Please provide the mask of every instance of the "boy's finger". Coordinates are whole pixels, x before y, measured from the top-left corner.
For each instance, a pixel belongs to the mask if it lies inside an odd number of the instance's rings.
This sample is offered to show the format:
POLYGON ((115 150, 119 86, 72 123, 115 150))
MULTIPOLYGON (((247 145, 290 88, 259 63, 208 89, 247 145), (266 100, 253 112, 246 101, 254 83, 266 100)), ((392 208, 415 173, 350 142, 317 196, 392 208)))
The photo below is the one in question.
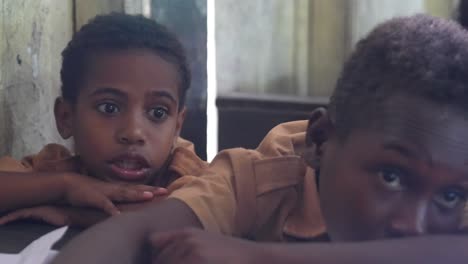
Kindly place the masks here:
POLYGON ((151 186, 142 185, 138 185, 138 186, 131 187, 143 192, 146 191, 152 192, 155 195, 164 195, 168 194, 168 190, 166 188, 151 186))
POLYGON ((167 246, 173 239, 172 239, 175 235, 173 231, 169 231, 165 232, 160 232, 154 233, 149 237, 149 241, 153 248, 154 249, 158 251, 161 250, 167 246))
POLYGON ((10 222, 14 221, 21 218, 19 216, 17 213, 12 213, 10 214, 9 214, 0 218, 0 225, 4 225, 10 222))
POLYGON ((67 220, 64 218, 58 215, 49 214, 45 214, 43 215, 38 215, 37 217, 44 222, 48 223, 49 224, 57 226, 62 226, 67 225, 67 220))
POLYGON ((34 209, 20 209, 22 210, 15 211, 1 218, 0 219, 0 225, 2 225, 18 220, 32 218, 34 217, 34 209))
POLYGON ((165 188, 159 187, 155 187, 153 191, 153 194, 156 196, 160 196, 169 194, 169 191, 165 188))
POLYGON ((173 240, 169 240, 163 247, 154 247, 152 253, 152 263, 168 263, 166 264, 175 263, 191 263, 182 260, 187 254, 186 246, 173 240))
POLYGON ((98 203, 98 207, 110 215, 116 215, 120 214, 120 212, 116 206, 106 197, 103 197, 98 203))
POLYGON ((122 185, 126 187, 126 188, 133 189, 143 191, 154 191, 154 189, 159 188, 161 187, 150 186, 148 185, 137 185, 125 184, 127 185, 122 185))
POLYGON ((171 243, 176 240, 182 239, 188 236, 187 232, 183 230, 177 230, 175 231, 168 231, 156 232, 150 235, 149 238, 150 244, 156 249, 161 249, 165 247, 171 243))
POLYGON ((142 191, 131 189, 127 187, 119 187, 110 193, 109 197, 112 201, 123 202, 135 202, 148 200, 153 199, 154 195, 152 191, 142 191))

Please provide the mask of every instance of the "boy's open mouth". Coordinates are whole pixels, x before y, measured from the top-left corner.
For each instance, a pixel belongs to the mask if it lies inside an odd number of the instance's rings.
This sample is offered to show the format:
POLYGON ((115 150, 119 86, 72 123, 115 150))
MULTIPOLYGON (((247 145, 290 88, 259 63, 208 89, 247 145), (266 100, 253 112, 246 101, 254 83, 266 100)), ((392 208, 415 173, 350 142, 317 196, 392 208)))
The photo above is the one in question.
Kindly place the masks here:
POLYGON ((135 181, 140 180, 145 178, 150 169, 149 165, 145 158, 137 154, 123 154, 113 159, 109 162, 111 170, 120 178, 124 180, 131 181, 135 181))

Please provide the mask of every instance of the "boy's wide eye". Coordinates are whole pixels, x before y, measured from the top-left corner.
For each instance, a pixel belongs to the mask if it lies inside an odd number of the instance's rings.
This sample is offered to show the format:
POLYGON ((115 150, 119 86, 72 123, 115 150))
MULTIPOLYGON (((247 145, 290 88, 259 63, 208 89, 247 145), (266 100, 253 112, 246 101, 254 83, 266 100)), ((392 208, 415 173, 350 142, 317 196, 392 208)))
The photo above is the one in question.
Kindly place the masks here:
POLYGON ((148 112, 151 117, 158 120, 162 120, 166 118, 168 114, 168 110, 162 107, 157 107, 152 109, 148 112))
POLYGON ((383 169, 378 172, 378 175, 382 183, 385 186, 392 190, 401 190, 403 187, 401 180, 402 182, 402 174, 399 170, 393 169, 383 169))
POLYGON ((114 114, 120 111, 117 105, 110 103, 101 103, 103 104, 99 104, 97 108, 99 112, 107 114, 114 114))
POLYGON ((448 209, 452 209, 456 208, 467 201, 466 200, 464 193, 459 191, 453 190, 449 190, 443 192, 439 194, 434 197, 434 201, 440 206, 443 208, 448 209))

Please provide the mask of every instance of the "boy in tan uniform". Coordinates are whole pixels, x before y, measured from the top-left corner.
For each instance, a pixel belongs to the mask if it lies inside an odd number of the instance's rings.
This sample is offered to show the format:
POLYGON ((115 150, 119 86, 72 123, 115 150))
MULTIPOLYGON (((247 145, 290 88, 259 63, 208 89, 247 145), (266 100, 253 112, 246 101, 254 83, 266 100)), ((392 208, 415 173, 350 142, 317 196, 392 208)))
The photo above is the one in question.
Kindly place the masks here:
POLYGON ((185 96, 190 84, 190 74, 183 47, 174 35, 161 25, 146 17, 121 14, 111 14, 96 17, 78 31, 62 53, 63 59, 61 74, 62 86, 62 96, 57 99, 54 110, 58 131, 64 139, 73 138, 75 155, 61 145, 50 144, 37 154, 19 161, 6 157, 0 159, 0 217, 0 224, 23 218, 34 218, 56 225, 90 225, 111 214, 141 206, 157 196, 164 196, 168 193, 164 188, 182 175, 197 175, 207 164, 195 155, 192 143, 178 138, 185 115, 185 96))
POLYGON ((355 51, 345 65, 332 97, 328 110, 320 109, 312 113, 310 120, 283 124, 273 129, 256 150, 235 149, 220 152, 200 178, 183 177, 171 185, 177 188, 166 201, 141 211, 111 219, 89 230, 70 244, 54 263, 143 263, 142 257, 151 258, 154 263, 350 263, 452 263, 466 263, 468 259, 468 237, 460 236, 468 187, 468 107, 468 34, 456 23, 422 15, 405 18, 396 18, 380 25, 358 44, 355 51), (259 243, 247 240, 264 241, 305 241, 314 243, 259 243), (182 227, 196 227, 210 231, 187 229, 182 227), (158 216, 169 216, 165 219, 154 220, 158 216), (248 240, 222 236, 218 234, 244 238, 248 240))

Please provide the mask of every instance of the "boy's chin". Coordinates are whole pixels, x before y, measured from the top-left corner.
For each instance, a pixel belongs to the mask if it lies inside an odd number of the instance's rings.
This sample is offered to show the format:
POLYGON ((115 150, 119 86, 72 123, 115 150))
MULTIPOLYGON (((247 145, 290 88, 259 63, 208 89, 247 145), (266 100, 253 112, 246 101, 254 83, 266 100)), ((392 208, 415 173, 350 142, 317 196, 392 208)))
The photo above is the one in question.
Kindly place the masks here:
POLYGON ((146 185, 151 183, 153 177, 151 177, 150 173, 148 173, 144 175, 130 175, 130 176, 117 173, 111 171, 105 174, 101 174, 101 176, 95 176, 93 177, 106 182, 116 183, 129 184, 142 184, 146 185))
POLYGON ((379 235, 379 234, 363 232, 357 232, 353 231, 344 233, 340 232, 330 232, 328 233, 329 237, 332 242, 361 242, 379 240, 387 239, 391 239, 393 237, 389 236, 388 237, 383 234, 379 235))

